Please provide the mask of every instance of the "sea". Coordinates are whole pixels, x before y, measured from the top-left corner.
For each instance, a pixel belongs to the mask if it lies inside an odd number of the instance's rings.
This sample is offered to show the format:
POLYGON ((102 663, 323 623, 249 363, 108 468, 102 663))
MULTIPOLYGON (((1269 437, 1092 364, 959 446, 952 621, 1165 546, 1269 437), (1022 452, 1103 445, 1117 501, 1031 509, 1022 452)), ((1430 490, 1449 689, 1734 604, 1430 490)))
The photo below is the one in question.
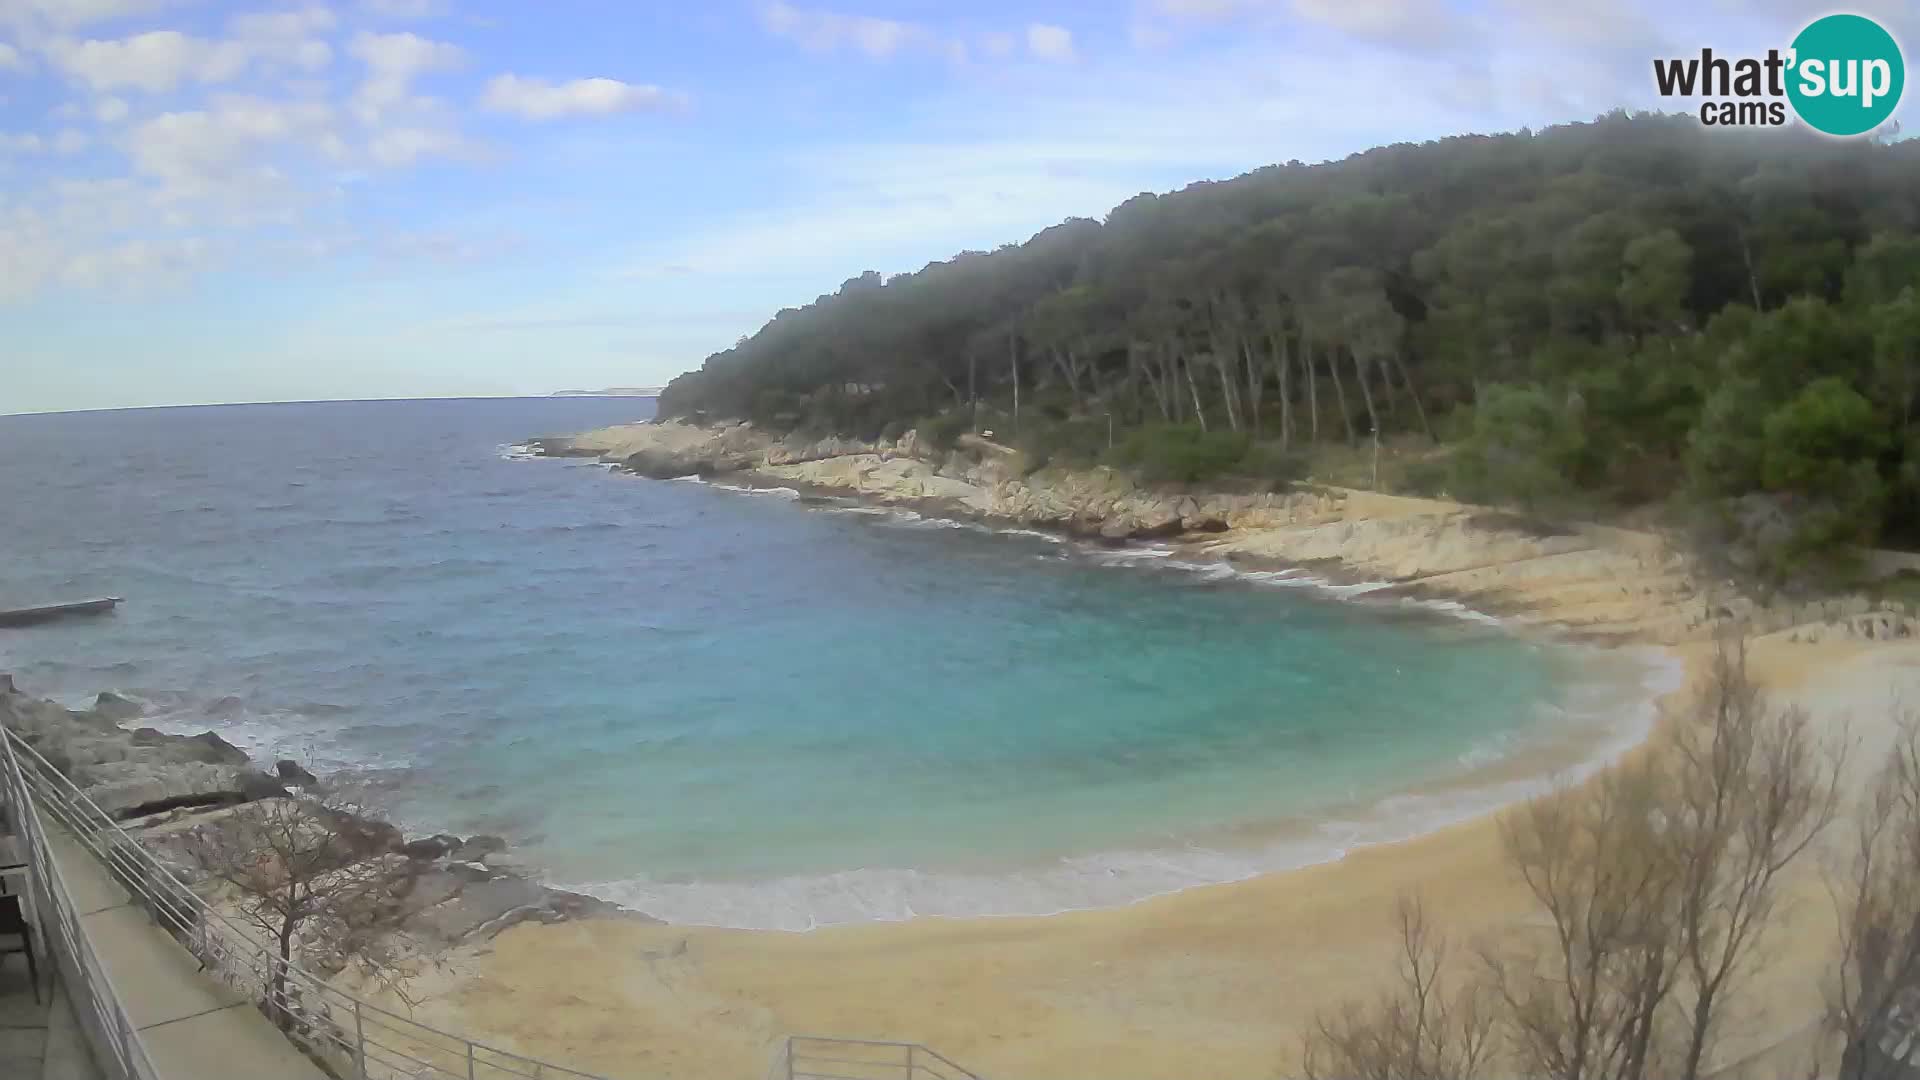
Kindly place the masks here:
POLYGON ((107 689, 142 703, 142 724, 174 732, 216 731, 266 764, 287 756, 336 775, 410 831, 501 835, 542 878, 678 923, 785 929, 918 917, 1020 915, 1124 904, 1169 891, 1339 858, 1356 847, 1415 836, 1577 777, 1641 738, 1677 672, 1662 656, 1519 636, 1483 614, 1297 571, 1242 572, 1159 545, 1113 548, 776 490, 637 478, 586 460, 532 458, 526 439, 650 417, 650 400, 541 398, 257 404, 0 417, 0 607, 119 595, 114 615, 0 631, 0 666, 26 691, 82 706, 107 689))

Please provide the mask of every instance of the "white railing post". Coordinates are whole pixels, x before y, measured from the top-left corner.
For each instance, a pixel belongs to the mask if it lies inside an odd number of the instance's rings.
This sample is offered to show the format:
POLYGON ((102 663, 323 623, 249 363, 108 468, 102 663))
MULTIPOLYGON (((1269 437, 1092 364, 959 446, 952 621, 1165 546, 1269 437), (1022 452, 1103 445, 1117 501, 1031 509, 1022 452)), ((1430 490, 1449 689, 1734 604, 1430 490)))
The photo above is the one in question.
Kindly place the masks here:
POLYGON ((355 1030, 355 1054, 356 1080, 367 1080, 365 1050, 365 1035, 361 1001, 356 998, 353 1002, 353 1007, 355 1030))

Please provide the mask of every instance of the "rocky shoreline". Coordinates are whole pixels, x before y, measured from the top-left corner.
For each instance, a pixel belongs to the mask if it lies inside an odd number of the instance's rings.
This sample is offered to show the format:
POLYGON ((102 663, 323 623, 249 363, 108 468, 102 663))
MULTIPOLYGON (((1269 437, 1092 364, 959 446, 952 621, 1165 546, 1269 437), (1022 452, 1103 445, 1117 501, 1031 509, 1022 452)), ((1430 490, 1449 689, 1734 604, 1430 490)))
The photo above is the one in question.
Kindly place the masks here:
MULTIPOLYGON (((218 834, 211 826, 237 806, 264 800, 314 798, 327 791, 327 782, 291 760, 278 761, 270 774, 213 731, 178 736, 136 725, 141 705, 113 692, 100 692, 92 709, 74 710, 20 691, 9 676, 0 673, 0 721, 191 886, 211 884, 188 853, 194 840, 218 834)), ((442 834, 409 838, 388 822, 360 814, 355 832, 373 840, 361 857, 391 863, 393 890, 385 903, 384 921, 423 950, 437 952, 485 942, 512 925, 528 921, 550 923, 594 915, 655 921, 606 901, 544 885, 517 863, 504 840, 490 836, 460 837, 442 834)), ((338 969, 322 955, 308 957, 313 970, 338 969)))
POLYGON ((1373 584, 1377 595, 1455 602, 1515 627, 1602 643, 1674 645, 1704 639, 1730 620, 1757 634, 1792 627, 1828 636, 1870 639, 1920 637, 1920 622, 1894 606, 1859 595, 1800 602, 1755 599, 1731 582, 1715 579, 1658 534, 1580 523, 1557 525, 1454 502, 1302 484, 1275 491, 1200 491, 1150 487, 1111 467, 1029 469, 1017 451, 973 435, 962 435, 952 450, 938 450, 911 431, 887 441, 780 439, 742 422, 650 421, 527 442, 535 455, 594 459, 650 479, 704 478, 742 487, 787 487, 811 496, 845 498, 941 517, 1053 532, 1112 546, 1147 540, 1174 545, 1183 555, 1251 570, 1304 570, 1334 582, 1373 584))

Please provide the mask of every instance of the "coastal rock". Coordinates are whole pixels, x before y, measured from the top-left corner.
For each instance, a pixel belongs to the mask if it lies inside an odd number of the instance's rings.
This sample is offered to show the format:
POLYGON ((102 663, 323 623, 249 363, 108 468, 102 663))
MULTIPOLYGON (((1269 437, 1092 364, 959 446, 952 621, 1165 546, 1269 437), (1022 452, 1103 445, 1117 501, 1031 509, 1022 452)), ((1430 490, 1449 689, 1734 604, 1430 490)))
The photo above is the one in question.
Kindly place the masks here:
POLYGON ((603 451, 592 446, 583 444, 575 437, 544 437, 529 439, 526 444, 531 451, 542 456, 559 457, 599 457, 603 451))
POLYGON ((217 699, 207 704, 203 710, 205 714, 211 717, 221 719, 230 719, 240 715, 245 709, 244 702, 236 696, 228 695, 217 699))
POLYGON ((640 450, 624 458, 623 467, 627 470, 652 479, 669 480, 698 474, 702 468, 700 459, 696 457, 687 457, 669 452, 652 450, 640 450))
POLYGON ((275 774, 282 782, 309 787, 315 786, 320 782, 311 772, 291 759, 281 759, 275 762, 275 774))
POLYGON ((504 852, 508 845, 502 837, 484 834, 477 834, 460 843, 452 853, 452 857, 460 861, 475 862, 484 860, 489 856, 504 852))
MULTIPOLYGON (((143 727, 129 733, 128 742, 130 746, 145 747, 161 746, 170 748, 173 756, 181 760, 193 760, 216 765, 245 766, 250 760, 246 753, 210 731, 191 736, 176 736, 161 732, 156 729, 143 727)), ((116 760, 125 757, 124 751, 117 752, 116 760)))
MULTIPOLYGON (((0 694, 0 721, 111 815, 151 806, 206 804, 238 797, 240 772, 246 760, 245 754, 210 733, 197 736, 172 736, 150 728, 130 733, 97 710, 73 711, 51 701, 33 698, 14 688, 0 694)), ((120 709, 111 697, 105 699, 107 713, 120 709)))
POLYGON ((408 877, 400 899, 404 907, 414 912, 436 906, 457 895, 466 884, 465 880, 453 874, 438 869, 426 869, 408 877))
POLYGON ((244 802, 270 798, 283 798, 290 797, 290 792, 273 776, 255 769, 242 769, 236 776, 235 790, 239 792, 244 802))
POLYGON ((1098 532, 1103 539, 1124 541, 1158 539, 1176 536, 1184 529, 1183 520, 1162 508, 1146 508, 1140 511, 1126 511, 1106 519, 1099 527, 1098 532))
POLYGON ((444 902, 420 912, 413 922, 415 930, 425 936, 451 945, 489 924, 494 932, 523 919, 536 916, 545 907, 546 891, 536 883, 517 877, 505 876, 485 881, 465 883, 457 894, 444 902))
POLYGON ((125 820, 179 809, 236 804, 286 796, 285 790, 257 771, 247 778, 248 770, 237 771, 211 766, 187 764, 152 764, 135 757, 121 763, 110 778, 102 780, 96 773, 100 766, 73 768, 71 777, 101 809, 117 819, 125 820))
POLYGON ((445 857, 460 847, 463 841, 458 837, 446 834, 436 834, 432 836, 419 838, 404 843, 399 850, 410 859, 425 862, 435 861, 445 857))
POLYGON ((186 744, 198 744, 202 760, 210 764, 220 764, 243 766, 250 761, 248 754, 211 730, 186 737, 186 743, 174 744, 183 748, 183 752, 191 754, 197 752, 186 744))
POLYGON ((92 711, 98 715, 116 723, 139 717, 144 711, 143 707, 137 702, 111 691, 103 691, 97 694, 92 711))

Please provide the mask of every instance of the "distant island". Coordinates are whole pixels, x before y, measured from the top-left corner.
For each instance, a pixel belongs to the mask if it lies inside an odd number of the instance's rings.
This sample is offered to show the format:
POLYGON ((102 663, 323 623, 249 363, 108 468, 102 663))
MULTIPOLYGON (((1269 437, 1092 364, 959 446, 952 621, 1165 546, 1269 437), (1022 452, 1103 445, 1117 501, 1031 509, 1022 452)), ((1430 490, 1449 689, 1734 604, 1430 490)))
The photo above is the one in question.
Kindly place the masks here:
POLYGON ((597 390, 565 390, 557 391, 550 395, 554 397, 621 397, 654 398, 659 396, 663 387, 617 387, 597 390))

